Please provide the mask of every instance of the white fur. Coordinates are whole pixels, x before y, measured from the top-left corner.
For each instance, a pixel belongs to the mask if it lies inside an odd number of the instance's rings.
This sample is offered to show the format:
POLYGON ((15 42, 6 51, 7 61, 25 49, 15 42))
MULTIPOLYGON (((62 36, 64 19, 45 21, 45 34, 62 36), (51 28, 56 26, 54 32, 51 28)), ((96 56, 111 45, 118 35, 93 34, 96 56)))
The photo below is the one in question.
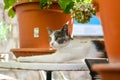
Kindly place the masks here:
POLYGON ((46 55, 42 55, 29 57, 20 57, 16 60, 20 61, 24 61, 37 62, 81 62, 83 59, 88 58, 96 58, 101 54, 103 53, 97 51, 94 45, 91 41, 89 41, 85 43, 81 43, 79 39, 74 39, 76 40, 72 40, 68 46, 58 49, 55 53, 46 55))

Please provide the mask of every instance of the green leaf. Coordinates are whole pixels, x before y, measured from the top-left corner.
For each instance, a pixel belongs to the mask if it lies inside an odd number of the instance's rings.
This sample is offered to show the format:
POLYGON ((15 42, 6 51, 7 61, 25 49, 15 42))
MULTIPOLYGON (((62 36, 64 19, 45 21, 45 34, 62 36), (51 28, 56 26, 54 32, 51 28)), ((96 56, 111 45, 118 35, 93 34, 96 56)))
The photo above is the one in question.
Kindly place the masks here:
POLYGON ((82 0, 76 0, 76 2, 80 2, 82 0))
POLYGON ((4 8, 5 10, 11 8, 17 0, 4 0, 4 8))
POLYGON ((4 0, 4 10, 8 10, 8 16, 12 18, 14 17, 15 13, 12 9, 12 6, 18 1, 16 0, 4 0))
POLYGON ((70 14, 70 9, 73 8, 74 4, 74 2, 72 2, 68 4, 64 10, 64 13, 69 14, 70 14))
POLYGON ((70 0, 59 0, 58 3, 63 10, 65 10, 68 5, 72 2, 74 1, 70 0))
POLYGON ((10 5, 13 6, 17 1, 18 0, 8 0, 10 5))
POLYGON ((9 5, 8 0, 4 0, 4 9, 8 9, 9 7, 9 5))
POLYGON ((91 3, 92 0, 83 0, 83 2, 90 3, 91 3))
POLYGON ((13 8, 9 9, 8 14, 9 17, 13 18, 15 15, 15 13, 13 9, 11 9, 13 8))
POLYGON ((84 2, 89 3, 93 0, 76 0, 76 2, 84 2))
POLYGON ((52 0, 40 0, 40 8, 43 9, 44 7, 48 7, 52 4, 52 0))

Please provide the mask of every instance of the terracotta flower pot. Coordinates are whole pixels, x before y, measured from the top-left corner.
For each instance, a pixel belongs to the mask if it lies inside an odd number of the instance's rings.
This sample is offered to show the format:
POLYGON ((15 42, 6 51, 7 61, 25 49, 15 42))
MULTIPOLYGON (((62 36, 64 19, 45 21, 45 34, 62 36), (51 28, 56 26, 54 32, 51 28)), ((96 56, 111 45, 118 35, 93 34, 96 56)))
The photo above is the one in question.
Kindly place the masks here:
MULTIPOLYGON (((60 29, 67 21, 71 21, 72 20, 71 15, 67 14, 64 14, 61 9, 57 3, 55 3, 49 7, 51 8, 49 9, 41 10, 39 6, 39 0, 35 0, 35 1, 33 0, 33 2, 28 2, 27 0, 23 0, 23 2, 21 2, 17 3, 14 7, 14 9, 18 17, 19 28, 20 38, 20 48, 49 48, 49 40, 48 33, 46 28, 49 27, 55 30, 56 29, 60 29), (38 30, 37 32, 39 33, 35 33, 36 28, 38 30), (36 36, 34 35, 37 34, 36 36)), ((70 26, 72 27, 73 22, 70 22, 70 26)))
POLYGON ((101 64, 99 65, 97 64, 93 66, 93 69, 99 72, 102 78, 102 80, 119 80, 120 78, 120 9, 118 9, 120 4, 119 5, 119 0, 97 0, 99 5, 100 13, 100 17, 103 28, 103 29, 105 44, 106 49, 109 61, 109 64, 101 64))
POLYGON ((98 71, 101 76, 102 79, 100 80, 120 80, 120 64, 118 63, 114 64, 97 64, 93 66, 93 69, 98 71))
POLYGON ((120 10, 118 8, 119 6, 118 1, 120 0, 113 0, 115 1, 111 0, 112 1, 107 0, 103 1, 105 0, 93 0, 94 2, 92 3, 97 3, 95 4, 99 5, 99 9, 97 9, 97 11, 100 10, 100 15, 103 28, 104 36, 105 44, 108 55, 109 61, 114 63, 114 62, 116 63, 120 61, 120 49, 119 51, 120 47, 120 35, 119 37, 120 33, 120 29, 119 25, 120 27, 120 21, 119 23, 120 19, 120 17, 119 13, 120 15, 120 10))
POLYGON ((56 1, 55 0, 48 10, 47 8, 43 10, 40 9, 39 1, 41 0, 32 0, 32 2, 29 2, 29 0, 20 0, 19 2, 15 4, 13 8, 16 13, 16 14, 18 18, 19 30, 20 48, 16 49, 11 49, 11 51, 17 56, 15 57, 24 56, 29 56, 34 55, 47 54, 55 52, 55 50, 51 50, 49 44, 49 37, 47 29, 47 27, 49 27, 54 30, 59 29, 68 21, 69 21, 69 25, 71 33, 72 33, 73 21, 70 14, 64 14, 62 9, 61 9, 56 1))
POLYGON ((100 12, 101 19, 103 28, 104 36, 105 44, 108 55, 109 61, 113 63, 119 63, 120 61, 120 9, 118 9, 119 5, 119 0, 99 0, 100 12))

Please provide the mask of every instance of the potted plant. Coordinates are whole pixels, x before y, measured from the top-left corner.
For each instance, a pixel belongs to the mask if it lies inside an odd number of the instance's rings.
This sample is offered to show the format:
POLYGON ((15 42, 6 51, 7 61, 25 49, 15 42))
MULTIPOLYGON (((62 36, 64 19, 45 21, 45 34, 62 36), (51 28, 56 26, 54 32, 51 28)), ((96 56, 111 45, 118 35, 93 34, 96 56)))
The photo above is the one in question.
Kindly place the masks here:
MULTIPOLYGON (((5 6, 5 7, 3 8, 8 9, 8 14, 10 17, 14 17, 15 12, 16 13, 18 17, 19 28, 20 38, 20 48, 22 49, 17 50, 17 52, 23 50, 27 49, 32 50, 38 48, 47 48, 49 51, 49 39, 46 27, 49 27, 53 29, 60 29, 64 23, 69 22, 69 27, 72 27, 73 25, 73 18, 74 18, 80 22, 85 23, 89 21, 91 17, 92 14, 94 14, 94 10, 90 4, 89 5, 88 2, 90 3, 91 0, 8 0, 4 0, 5 6), (78 10, 76 9, 80 6, 78 5, 81 5, 81 7, 79 7, 84 9, 79 10, 79 13, 77 13, 78 10), (80 13, 80 19, 82 15, 82 20, 81 22, 77 17, 80 13), (74 17, 71 17, 71 13, 72 15, 74 17), (30 31, 27 30, 30 29, 30 31), (27 37, 29 36, 30 38, 27 37), (77 4, 78 3, 80 4, 77 4), (85 4, 87 5, 84 5, 85 4)), ((16 51, 16 48, 15 50, 11 49, 13 50, 11 51, 16 51)), ((71 30, 72 32, 72 29, 71 30)))
POLYGON ((106 50, 107 52, 109 63, 110 64, 101 64, 99 65, 97 64, 93 66, 93 69, 99 72, 102 78, 102 80, 119 80, 120 76, 119 77, 120 73, 120 49, 119 51, 120 47, 120 26, 119 28, 120 24, 120 10, 118 9, 119 5, 119 0, 94 0, 98 5, 99 6, 100 14, 100 18, 102 23, 104 36, 106 50))

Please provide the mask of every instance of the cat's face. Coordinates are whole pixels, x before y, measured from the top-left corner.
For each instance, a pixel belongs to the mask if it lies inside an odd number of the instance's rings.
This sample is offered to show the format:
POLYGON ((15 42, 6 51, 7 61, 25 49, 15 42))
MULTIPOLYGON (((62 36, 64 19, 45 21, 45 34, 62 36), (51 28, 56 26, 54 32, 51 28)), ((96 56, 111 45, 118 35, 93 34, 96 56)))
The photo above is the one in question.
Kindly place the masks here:
POLYGON ((48 27, 48 31, 50 39, 50 47, 58 49, 65 46, 69 43, 71 38, 68 30, 68 25, 66 24, 64 25, 63 25, 62 29, 58 30, 52 30, 49 28, 48 27))

